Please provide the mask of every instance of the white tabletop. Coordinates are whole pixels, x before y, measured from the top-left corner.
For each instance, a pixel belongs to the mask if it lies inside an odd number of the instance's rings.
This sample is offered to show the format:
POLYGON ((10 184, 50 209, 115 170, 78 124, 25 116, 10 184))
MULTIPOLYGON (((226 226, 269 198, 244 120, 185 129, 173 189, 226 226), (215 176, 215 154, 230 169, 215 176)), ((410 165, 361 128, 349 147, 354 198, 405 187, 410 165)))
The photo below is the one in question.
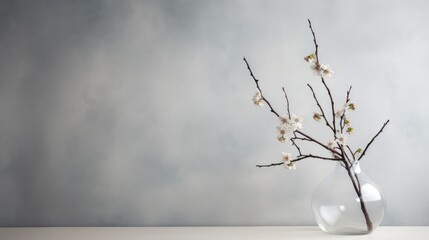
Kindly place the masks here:
POLYGON ((132 240, 136 239, 141 240, 156 240, 160 239, 165 240, 198 240, 202 239, 209 240, 213 239, 222 240, 248 240, 301 239, 350 239, 355 240, 372 239, 405 240, 403 239, 418 240, 429 240, 429 227, 379 227, 373 233, 368 235, 350 236, 332 235, 324 233, 316 227, 63 227, 45 228, 0 228, 0 240, 65 240, 132 240))

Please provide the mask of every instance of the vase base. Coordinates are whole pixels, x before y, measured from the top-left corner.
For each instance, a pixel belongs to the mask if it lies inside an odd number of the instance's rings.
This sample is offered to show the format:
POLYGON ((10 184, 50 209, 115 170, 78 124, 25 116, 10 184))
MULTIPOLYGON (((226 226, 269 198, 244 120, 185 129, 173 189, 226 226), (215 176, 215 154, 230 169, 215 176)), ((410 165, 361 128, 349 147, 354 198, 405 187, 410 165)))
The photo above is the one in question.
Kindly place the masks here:
POLYGON ((324 231, 326 233, 336 235, 366 235, 371 233, 373 231, 361 230, 363 229, 348 228, 344 228, 332 230, 331 231, 329 230, 324 229, 319 226, 323 232, 324 231))

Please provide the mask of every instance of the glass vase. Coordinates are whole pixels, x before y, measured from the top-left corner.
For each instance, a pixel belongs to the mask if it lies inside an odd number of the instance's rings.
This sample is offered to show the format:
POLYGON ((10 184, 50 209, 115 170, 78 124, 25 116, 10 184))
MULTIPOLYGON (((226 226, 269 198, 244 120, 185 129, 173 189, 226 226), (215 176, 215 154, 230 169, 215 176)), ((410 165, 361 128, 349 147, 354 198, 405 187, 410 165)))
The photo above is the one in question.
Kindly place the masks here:
POLYGON ((355 235, 356 234, 369 234, 381 223, 385 210, 385 201, 382 193, 378 187, 362 172, 358 160, 347 168, 343 162, 338 163, 333 173, 321 182, 314 192, 312 198, 312 208, 314 216, 318 226, 325 232, 333 234, 355 235))

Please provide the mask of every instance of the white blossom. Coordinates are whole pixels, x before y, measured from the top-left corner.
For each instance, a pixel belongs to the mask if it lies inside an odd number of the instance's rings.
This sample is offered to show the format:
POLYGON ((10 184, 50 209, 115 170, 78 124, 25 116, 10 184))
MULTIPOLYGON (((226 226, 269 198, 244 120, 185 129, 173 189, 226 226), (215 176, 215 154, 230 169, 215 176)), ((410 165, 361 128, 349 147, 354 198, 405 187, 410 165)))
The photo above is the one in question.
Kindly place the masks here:
POLYGON ((294 130, 299 129, 303 128, 302 127, 302 123, 303 119, 302 115, 298 115, 294 114, 292 116, 292 122, 294 129, 294 130))
POLYGON ((290 154, 288 153, 284 153, 283 151, 282 161, 284 162, 285 168, 292 169, 296 169, 296 167, 294 163, 292 162, 292 158, 290 154))
POLYGON ((277 137, 278 141, 280 141, 282 143, 289 141, 288 140, 285 135, 283 135, 279 134, 277 137))
POLYGON ((255 105, 259 106, 263 106, 263 99, 261 94, 258 90, 253 97, 252 99, 255 105))
POLYGON ((282 158, 283 162, 288 163, 292 160, 292 158, 291 154, 282 152, 282 158))
POLYGON ((277 128, 278 135, 277 138, 281 143, 289 141, 289 139, 287 136, 289 133, 295 131, 297 128, 293 120, 289 119, 286 115, 281 115, 279 118, 280 124, 277 128))
POLYGON ((277 125, 277 130, 279 134, 283 134, 281 135, 287 134, 288 130, 287 132, 287 126, 285 125, 279 125, 278 127, 277 125))
POLYGON ((327 145, 329 149, 334 149, 336 141, 335 140, 331 140, 329 141, 328 141, 327 145))
POLYGON ((312 69, 315 75, 320 76, 326 78, 324 77, 331 78, 334 72, 329 65, 323 64, 319 64, 315 63, 311 65, 311 69, 312 69))
POLYGON ((343 114, 344 114, 350 110, 353 111, 356 109, 356 105, 353 103, 347 103, 345 104, 335 112, 335 117, 337 118, 341 118, 343 114))
POLYGON ((317 66, 316 62, 315 64, 310 65, 311 69, 316 76, 321 76, 320 68, 318 64, 317 66))
POLYGON ((287 125, 281 125, 277 127, 278 135, 277 137, 278 141, 283 142, 281 143, 288 141, 287 134, 288 134, 288 130, 287 125))
POLYGON ((335 112, 335 116, 336 118, 340 118, 344 115, 346 111, 346 107, 344 106, 343 106, 335 112))
POLYGON ((328 78, 332 77, 333 72, 334 73, 330 66, 325 64, 321 64, 319 68, 320 68, 320 73, 322 77, 328 77, 328 78))
MULTIPOLYGON (((337 145, 337 140, 332 140, 328 141, 327 145, 329 149, 334 150, 336 145, 337 145)), ((330 154, 333 156, 331 157, 338 159, 336 158, 340 158, 339 155, 331 151, 330 154)))
POLYGON ((279 118, 280 124, 283 125, 288 124, 290 120, 289 119, 287 116, 283 115, 282 114, 279 118))
POLYGON ((347 139, 347 137, 343 134, 338 134, 336 137, 336 142, 337 142, 341 145, 346 145, 347 139))

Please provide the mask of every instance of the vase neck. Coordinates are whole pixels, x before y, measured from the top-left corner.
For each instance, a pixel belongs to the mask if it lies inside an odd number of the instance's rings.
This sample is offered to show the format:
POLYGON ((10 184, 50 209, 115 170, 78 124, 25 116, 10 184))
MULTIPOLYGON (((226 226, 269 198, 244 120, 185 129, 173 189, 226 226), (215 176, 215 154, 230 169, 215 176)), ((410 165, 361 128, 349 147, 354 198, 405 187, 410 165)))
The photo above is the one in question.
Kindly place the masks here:
POLYGON ((335 171, 346 171, 347 173, 348 168, 353 172, 357 174, 359 174, 361 173, 361 169, 360 166, 359 161, 356 161, 351 164, 351 167, 349 163, 348 167, 346 166, 345 165, 343 162, 338 162, 336 167, 335 171))

